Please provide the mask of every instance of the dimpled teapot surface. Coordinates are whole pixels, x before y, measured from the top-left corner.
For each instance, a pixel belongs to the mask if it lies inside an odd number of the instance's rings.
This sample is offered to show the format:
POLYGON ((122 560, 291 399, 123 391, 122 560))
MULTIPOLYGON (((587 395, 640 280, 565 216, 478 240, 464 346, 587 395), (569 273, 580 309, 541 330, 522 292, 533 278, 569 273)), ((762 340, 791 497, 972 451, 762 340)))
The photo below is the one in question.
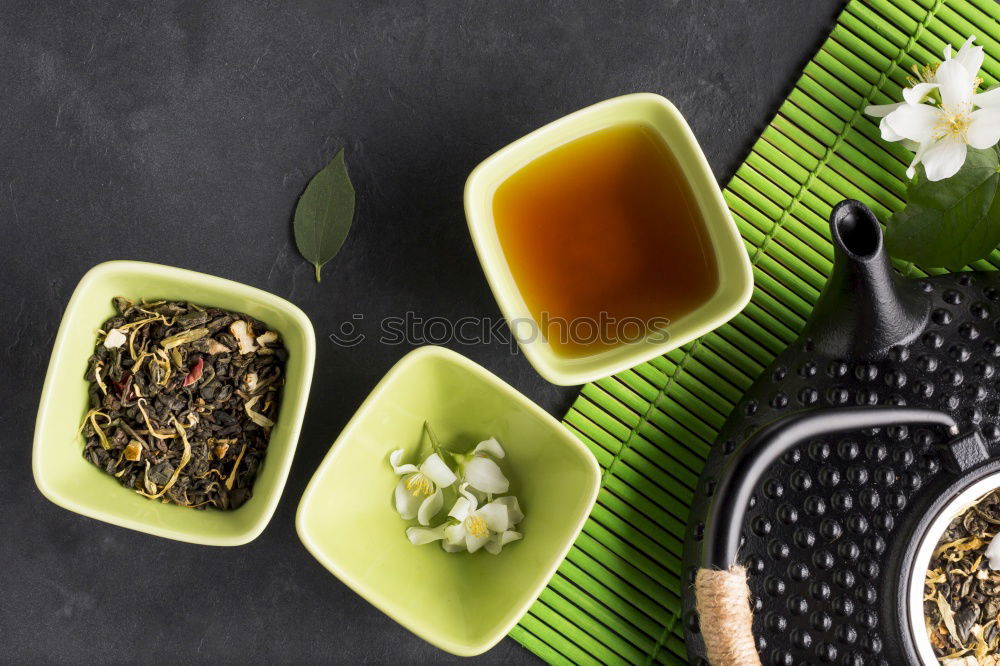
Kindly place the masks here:
POLYGON ((944 503, 973 481, 999 468, 995 458, 1000 448, 1000 398, 995 381, 1000 359, 1000 273, 968 272, 905 280, 891 269, 883 248, 881 228, 869 210, 858 202, 844 201, 835 208, 830 220, 835 256, 833 272, 802 335, 763 372, 731 414, 714 445, 701 478, 689 520, 684 556, 686 581, 684 604, 686 642, 692 663, 705 663, 707 634, 696 609, 694 585, 699 568, 742 564, 747 569, 753 637, 762 664, 919 664, 913 638, 925 627, 910 628, 906 606, 908 582, 918 539, 944 503), (731 475, 750 468, 731 463, 756 435, 825 415, 840 415, 837 425, 800 437, 777 453, 773 447, 753 461, 759 468, 744 499, 719 498, 721 487, 732 485, 731 475), (732 563, 713 556, 727 529, 731 534, 732 563), (872 425, 857 415, 893 413, 893 420, 872 425), (712 521, 712 515, 729 516, 729 520, 712 521), (744 520, 734 522, 745 508, 744 520))

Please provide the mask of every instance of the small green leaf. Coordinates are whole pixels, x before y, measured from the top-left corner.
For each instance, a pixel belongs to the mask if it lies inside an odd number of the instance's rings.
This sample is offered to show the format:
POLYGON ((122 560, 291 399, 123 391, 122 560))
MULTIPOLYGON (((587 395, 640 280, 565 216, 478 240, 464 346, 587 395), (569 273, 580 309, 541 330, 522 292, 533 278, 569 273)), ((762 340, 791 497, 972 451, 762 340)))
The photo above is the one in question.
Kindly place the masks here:
POLYGON ((343 149, 341 149, 326 167, 313 177, 300 197, 295 212, 293 225, 296 244, 301 255, 314 265, 316 281, 321 281, 321 267, 336 255, 344 243, 353 221, 355 205, 355 192, 346 168, 343 149))
POLYGON ((965 163, 956 175, 942 181, 932 182, 927 180, 923 169, 919 168, 917 177, 907 185, 907 206, 888 220, 887 247, 893 256, 926 267, 944 267, 957 269, 988 256, 1000 243, 1000 157, 997 148, 978 150, 970 148, 965 163))

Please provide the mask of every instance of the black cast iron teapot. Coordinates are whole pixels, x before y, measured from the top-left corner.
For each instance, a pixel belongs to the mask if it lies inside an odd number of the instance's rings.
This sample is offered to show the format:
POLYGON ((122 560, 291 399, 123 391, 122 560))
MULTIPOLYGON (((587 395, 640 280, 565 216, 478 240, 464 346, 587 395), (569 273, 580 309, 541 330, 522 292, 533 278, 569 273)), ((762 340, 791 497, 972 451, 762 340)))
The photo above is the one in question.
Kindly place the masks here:
POLYGON ((766 369, 735 408, 720 433, 701 476, 690 515, 684 553, 686 587, 684 597, 686 643, 692 663, 733 664, 920 664, 925 627, 914 620, 910 590, 924 582, 923 564, 916 562, 917 547, 946 505, 972 484, 1000 471, 1000 272, 965 272, 908 280, 894 272, 886 258, 880 223, 863 203, 847 200, 834 207, 829 224, 836 254, 832 273, 801 336, 766 369))

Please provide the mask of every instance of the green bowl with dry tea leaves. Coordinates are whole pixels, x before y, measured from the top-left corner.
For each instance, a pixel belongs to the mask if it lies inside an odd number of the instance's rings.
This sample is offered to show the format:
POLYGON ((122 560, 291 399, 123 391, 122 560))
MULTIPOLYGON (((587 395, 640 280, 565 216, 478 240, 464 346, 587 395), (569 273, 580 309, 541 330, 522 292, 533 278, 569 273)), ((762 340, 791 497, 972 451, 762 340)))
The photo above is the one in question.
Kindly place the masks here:
POLYGON ((271 518, 285 484, 302 423, 314 366, 315 340, 311 323, 300 309, 281 298, 249 286, 192 271, 141 262, 115 261, 95 266, 81 279, 66 309, 53 348, 37 417, 33 454, 33 473, 41 493, 60 506, 93 518, 166 538, 211 545, 239 545, 258 537, 271 518))

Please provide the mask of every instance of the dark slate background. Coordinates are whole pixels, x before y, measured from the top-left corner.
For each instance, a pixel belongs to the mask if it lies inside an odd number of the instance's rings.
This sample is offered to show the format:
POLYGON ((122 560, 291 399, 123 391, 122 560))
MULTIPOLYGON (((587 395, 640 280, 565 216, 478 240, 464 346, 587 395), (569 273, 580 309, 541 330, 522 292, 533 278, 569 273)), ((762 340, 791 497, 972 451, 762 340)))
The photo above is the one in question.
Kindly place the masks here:
MULTIPOLYGON (((729 178, 830 28, 842 4, 772 0, 694 2, 315 2, 291 4, 192 2, 113 4, 0 2, 0 292, 2 296, 0 382, 0 661, 155 661, 434 662, 456 660, 417 639, 343 586, 306 553, 293 531, 294 508, 315 467, 364 395, 409 347, 378 344, 378 319, 411 311, 423 317, 499 316, 468 237, 462 209, 463 182, 471 169, 493 151, 550 120, 607 97, 648 90, 668 96, 689 119, 721 183, 729 178), (317 365, 307 419, 282 503, 263 536, 245 547, 221 549, 175 543, 82 518, 48 503, 33 485, 29 459, 35 410, 51 345, 64 306, 81 274, 98 262, 122 258, 161 262, 242 281, 288 298, 309 313, 318 337, 317 365), (320 286, 296 251, 289 226, 293 207, 306 182, 343 145, 359 196, 356 223, 342 252, 326 269, 320 286), (335 346, 327 337, 358 312, 368 341, 350 350, 335 346)), ((503 343, 452 346, 500 375, 557 416, 568 408, 577 390, 550 386, 503 343)), ((508 638, 479 662, 530 662, 535 657, 508 638)))

